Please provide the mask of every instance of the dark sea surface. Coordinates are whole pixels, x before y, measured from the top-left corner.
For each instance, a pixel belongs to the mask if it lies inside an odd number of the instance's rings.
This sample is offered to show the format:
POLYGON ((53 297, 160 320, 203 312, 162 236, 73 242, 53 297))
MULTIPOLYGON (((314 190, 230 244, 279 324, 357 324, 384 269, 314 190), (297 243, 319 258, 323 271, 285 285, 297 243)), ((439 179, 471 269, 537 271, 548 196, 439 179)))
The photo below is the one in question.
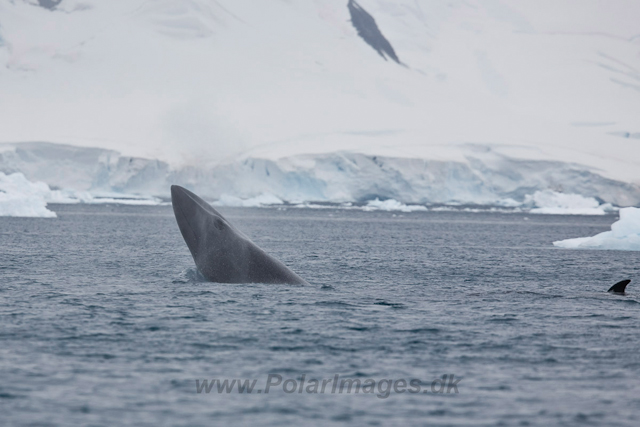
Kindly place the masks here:
POLYGON ((111 205, 54 205, 58 219, 0 218, 0 425, 177 425, 503 425, 507 426, 640 425, 640 253, 554 249, 553 240, 592 235, 608 229, 617 216, 594 217, 442 212, 391 213, 328 209, 221 208, 221 213, 262 247, 309 281, 310 286, 217 284, 200 281, 169 206, 141 207, 111 205), (314 380, 333 380, 337 378, 375 381, 374 392, 331 393, 331 382, 322 394, 306 392, 314 380), (252 393, 196 391, 196 380, 257 380, 252 393), (606 293, 614 282, 632 278, 626 297, 606 293), (282 376, 282 383, 264 392, 269 374, 282 376), (419 394, 408 388, 410 380, 422 380, 419 394), (447 374, 446 386, 431 382, 447 374), (387 379, 398 389, 389 391, 387 379))

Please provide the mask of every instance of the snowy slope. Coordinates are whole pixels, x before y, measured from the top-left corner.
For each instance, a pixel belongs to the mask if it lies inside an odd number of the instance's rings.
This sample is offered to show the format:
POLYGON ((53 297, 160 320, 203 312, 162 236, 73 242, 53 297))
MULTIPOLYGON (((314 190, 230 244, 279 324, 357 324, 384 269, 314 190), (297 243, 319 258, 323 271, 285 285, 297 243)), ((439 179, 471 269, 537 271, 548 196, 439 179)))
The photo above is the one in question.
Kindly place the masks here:
POLYGON ((357 6, 371 15, 401 64, 366 43, 353 25, 347 0, 252 1, 246 0, 63 0, 51 10, 31 0, 0 0, 0 142, 47 141, 108 150, 80 150, 82 168, 57 169, 60 159, 41 157, 38 168, 28 172, 29 163, 3 157, 1 171, 22 171, 29 177, 58 187, 164 195, 166 181, 180 180, 217 198, 225 194, 251 198, 267 192, 285 200, 371 200, 379 195, 407 202, 498 203, 508 197, 524 202, 525 196, 549 189, 593 197, 620 205, 640 205, 640 26, 640 2, 633 0, 520 1, 478 0, 457 1, 359 0, 357 6), (264 178, 266 168, 279 178, 264 178), (134 158, 135 167, 120 164, 134 158))

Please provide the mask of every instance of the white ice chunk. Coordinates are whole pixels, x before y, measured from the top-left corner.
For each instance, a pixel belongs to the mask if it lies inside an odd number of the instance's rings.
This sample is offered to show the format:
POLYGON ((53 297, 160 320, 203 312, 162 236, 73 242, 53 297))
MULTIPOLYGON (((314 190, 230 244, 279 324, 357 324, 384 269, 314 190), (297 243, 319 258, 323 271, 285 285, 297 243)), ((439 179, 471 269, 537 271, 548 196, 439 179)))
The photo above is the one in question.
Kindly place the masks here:
POLYGON ((83 203, 92 204, 112 204, 135 205, 140 205, 153 206, 162 204, 162 201, 160 199, 151 197, 147 198, 120 197, 99 197, 87 196, 86 193, 82 199, 75 199, 83 203))
POLYGON ((537 191, 532 195, 526 195, 524 205, 534 206, 530 211, 531 213, 540 214, 573 215, 603 215, 610 211, 614 210, 613 206, 609 203, 601 204, 593 197, 587 197, 577 194, 569 194, 561 193, 550 190, 537 191))
POLYGON ((496 201, 495 204, 497 206, 511 208, 519 207, 523 204, 511 198, 505 198, 496 201))
POLYGON ((214 206, 235 207, 258 207, 268 205, 276 205, 285 203, 280 198, 268 193, 264 193, 260 195, 252 198, 244 199, 234 196, 226 194, 222 194, 218 200, 212 203, 214 206))
POLYGON ((400 202, 394 199, 389 199, 382 201, 377 198, 368 202, 366 206, 363 207, 363 210, 368 211, 380 210, 387 211, 399 211, 404 212, 423 211, 427 211, 427 207, 420 205, 407 205, 400 202))
POLYGON ((22 173, 15 173, 8 175, 0 172, 0 216, 27 217, 40 217, 47 218, 56 217, 56 213, 46 208, 47 200, 52 198, 52 192, 46 183, 38 182, 29 182, 22 173))
POLYGON ((611 225, 611 231, 603 232, 592 237, 586 237, 562 240, 553 242, 554 246, 565 248, 596 249, 623 250, 631 250, 640 251, 640 209, 632 207, 619 209, 620 219, 611 225))

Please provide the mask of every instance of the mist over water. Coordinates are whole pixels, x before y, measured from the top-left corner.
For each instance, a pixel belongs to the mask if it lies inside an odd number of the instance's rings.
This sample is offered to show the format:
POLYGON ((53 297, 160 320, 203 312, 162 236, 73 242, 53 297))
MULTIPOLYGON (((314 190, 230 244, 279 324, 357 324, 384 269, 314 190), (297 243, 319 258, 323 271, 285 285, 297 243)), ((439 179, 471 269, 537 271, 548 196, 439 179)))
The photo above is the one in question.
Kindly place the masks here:
POLYGON ((350 422, 356 425, 638 425, 640 401, 638 254, 634 252, 562 250, 550 245, 555 240, 591 235, 608 230, 616 215, 593 217, 445 212, 396 213, 343 210, 220 208, 223 215, 261 246, 311 283, 307 286, 210 284, 198 276, 169 206, 51 205, 58 219, 0 218, 0 425, 206 425, 217 424, 315 425, 350 422), (460 380, 457 394, 391 393, 384 399, 373 394, 287 393, 275 387, 269 394, 197 394, 195 379, 257 379, 261 388, 270 373, 287 379, 320 378, 422 379, 427 384, 446 373, 460 380), (614 282, 630 277, 627 297, 605 292, 614 282))

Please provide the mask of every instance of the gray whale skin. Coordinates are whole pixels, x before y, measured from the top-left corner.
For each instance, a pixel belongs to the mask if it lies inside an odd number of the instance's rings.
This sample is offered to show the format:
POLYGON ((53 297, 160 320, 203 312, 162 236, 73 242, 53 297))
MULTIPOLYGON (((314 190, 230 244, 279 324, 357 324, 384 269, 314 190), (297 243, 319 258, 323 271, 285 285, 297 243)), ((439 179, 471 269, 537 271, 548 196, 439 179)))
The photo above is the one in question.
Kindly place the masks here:
POLYGON ((625 290, 626 286, 630 283, 631 280, 623 280, 613 285, 608 291, 609 292, 619 294, 625 294, 625 290))
POLYGON ((307 284, 304 280, 289 269, 282 263, 259 248, 246 236, 232 225, 218 212, 200 197, 180 186, 172 185, 171 192, 173 209, 179 228, 200 273, 209 281, 221 283, 266 283, 289 284, 307 284))

